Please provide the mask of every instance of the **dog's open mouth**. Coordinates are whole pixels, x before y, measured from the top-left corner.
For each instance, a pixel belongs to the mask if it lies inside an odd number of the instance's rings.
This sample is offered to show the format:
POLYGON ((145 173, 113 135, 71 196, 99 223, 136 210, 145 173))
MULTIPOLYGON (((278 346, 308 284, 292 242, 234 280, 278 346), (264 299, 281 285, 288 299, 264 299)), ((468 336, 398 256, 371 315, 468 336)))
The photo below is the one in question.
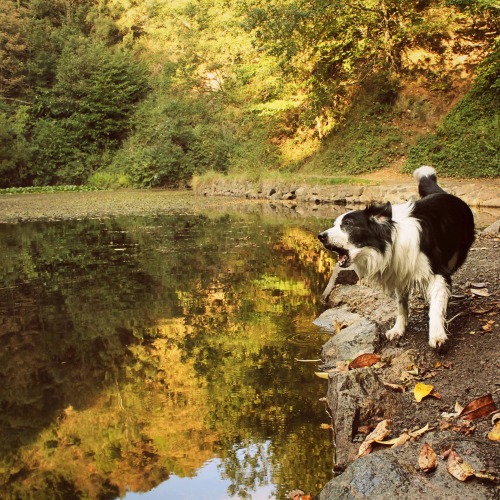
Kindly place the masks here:
POLYGON ((337 262, 339 266, 339 267, 344 268, 348 267, 351 263, 349 253, 347 250, 340 247, 337 247, 332 245, 328 245, 328 249, 338 254, 338 258, 337 262))

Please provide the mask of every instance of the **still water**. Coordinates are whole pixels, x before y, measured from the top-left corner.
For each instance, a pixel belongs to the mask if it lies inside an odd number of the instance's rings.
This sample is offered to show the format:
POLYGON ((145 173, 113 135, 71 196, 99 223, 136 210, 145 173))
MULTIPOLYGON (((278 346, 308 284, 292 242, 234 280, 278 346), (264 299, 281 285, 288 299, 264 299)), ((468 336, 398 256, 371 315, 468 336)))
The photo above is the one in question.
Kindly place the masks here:
POLYGON ((245 498, 285 498, 287 491, 298 488, 316 494, 331 477, 333 454, 328 416, 319 398, 325 396, 326 382, 314 376, 315 364, 295 361, 318 358, 326 336, 310 323, 321 311, 320 297, 332 265, 314 237, 328 222, 323 219, 213 211, 206 213, 175 213, 152 216, 0 225, 0 498, 200 499, 245 498))

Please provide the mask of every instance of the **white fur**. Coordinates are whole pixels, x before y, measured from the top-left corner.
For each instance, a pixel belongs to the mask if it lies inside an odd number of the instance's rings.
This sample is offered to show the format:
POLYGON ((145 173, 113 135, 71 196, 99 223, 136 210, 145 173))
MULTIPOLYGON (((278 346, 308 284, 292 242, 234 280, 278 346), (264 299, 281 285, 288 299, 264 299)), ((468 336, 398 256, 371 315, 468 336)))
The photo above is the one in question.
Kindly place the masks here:
POLYGON ((424 177, 429 177, 433 175, 436 175, 436 172, 434 168, 430 166, 424 165, 414 171, 413 175, 417 182, 421 182, 419 181, 424 177))
POLYGON ((444 343, 447 337, 444 328, 446 309, 449 294, 449 290, 443 277, 434 275, 428 258, 420 249, 420 237, 421 227, 419 221, 412 216, 413 202, 392 206, 392 243, 383 253, 371 247, 357 247, 350 242, 348 233, 341 228, 342 220, 346 214, 338 217, 335 222, 333 227, 327 230, 328 242, 332 245, 348 249, 352 267, 360 278, 364 278, 368 281, 380 285, 386 293, 391 294, 395 293, 398 299, 398 313, 394 327, 386 332, 386 337, 391 340, 401 337, 405 332, 408 321, 408 297, 411 292, 416 291, 423 293, 431 303, 429 343, 433 347, 437 347, 444 343))

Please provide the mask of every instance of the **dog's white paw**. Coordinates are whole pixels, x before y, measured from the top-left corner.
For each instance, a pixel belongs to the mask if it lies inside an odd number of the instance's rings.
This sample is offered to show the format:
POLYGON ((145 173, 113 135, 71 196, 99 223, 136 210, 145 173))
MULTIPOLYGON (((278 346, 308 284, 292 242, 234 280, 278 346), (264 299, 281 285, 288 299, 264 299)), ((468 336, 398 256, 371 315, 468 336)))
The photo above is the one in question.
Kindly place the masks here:
POLYGON ((395 340, 403 336, 405 332, 405 330, 397 325, 395 325, 395 326, 386 332, 385 335, 388 340, 395 340))
POLYGON ((429 337, 429 345, 433 348, 437 348, 441 347, 445 343, 448 338, 443 328, 438 330, 434 330, 430 332, 429 337))

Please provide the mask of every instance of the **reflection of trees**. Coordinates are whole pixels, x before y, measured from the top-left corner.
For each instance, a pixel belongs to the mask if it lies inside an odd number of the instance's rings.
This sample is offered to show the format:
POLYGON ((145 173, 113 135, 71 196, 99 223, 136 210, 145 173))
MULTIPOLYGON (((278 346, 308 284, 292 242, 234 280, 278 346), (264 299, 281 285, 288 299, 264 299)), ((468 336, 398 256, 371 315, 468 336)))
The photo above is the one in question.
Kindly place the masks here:
POLYGON ((317 399, 318 387, 305 368, 294 365, 288 338, 305 315, 310 315, 322 284, 317 265, 283 242, 288 233, 266 228, 261 221, 243 220, 228 215, 222 217, 186 216, 5 226, 1 228, 0 249, 3 259, 0 275, 4 285, 0 290, 0 337, 3 347, 0 356, 0 447, 1 453, 0 494, 23 496, 23 491, 60 491, 62 495, 113 498, 129 489, 146 492, 173 473, 188 477, 216 453, 222 457, 224 472, 241 495, 270 475, 283 476, 282 485, 294 484, 306 468, 290 445, 298 431, 306 442, 318 420, 318 409, 309 403, 317 399), (268 460, 259 464, 240 443, 253 443, 251 450, 265 445, 268 460), (280 380, 294 380, 295 386, 280 384, 280 380), (301 432, 304 420, 312 423, 301 432), (286 473, 279 464, 289 463, 286 473))

